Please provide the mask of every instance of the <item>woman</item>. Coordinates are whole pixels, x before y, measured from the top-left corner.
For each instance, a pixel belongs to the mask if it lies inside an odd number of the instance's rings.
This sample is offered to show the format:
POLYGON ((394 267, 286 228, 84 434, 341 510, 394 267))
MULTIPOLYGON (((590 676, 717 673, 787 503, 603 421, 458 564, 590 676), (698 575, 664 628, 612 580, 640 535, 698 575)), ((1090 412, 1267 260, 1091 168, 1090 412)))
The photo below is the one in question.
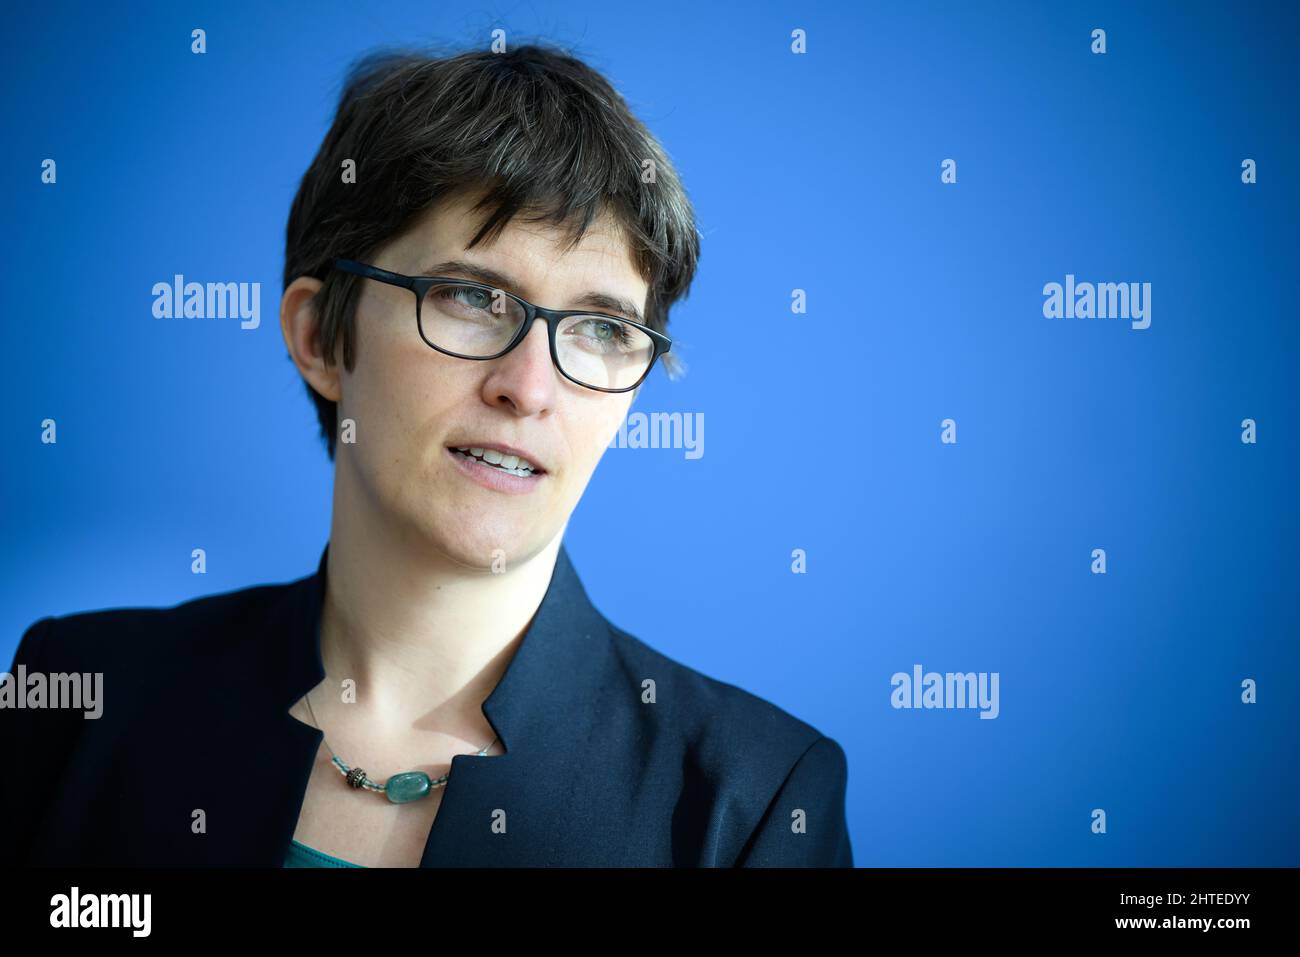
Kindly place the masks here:
MULTIPOLYGON (((371 57, 351 75, 332 126, 297 192, 288 223, 281 329, 314 405, 336 474, 330 536, 314 576, 207 597, 167 609, 126 609, 42 619, 24 634, 12 671, 102 673, 106 707, 98 720, 40 706, 0 712, 4 749, 40 788, 6 788, 4 818, 16 833, 3 850, 38 864, 416 866, 852 866, 844 809, 847 762, 838 743, 770 703, 667 658, 609 623, 590 602, 562 543, 567 521, 647 374, 669 351, 668 308, 689 290, 700 250, 692 210, 667 156, 604 78, 578 60, 540 47, 510 52, 371 57)), ((666 600, 636 556, 636 534, 654 515, 640 494, 610 530, 609 552, 655 601, 666 600)))

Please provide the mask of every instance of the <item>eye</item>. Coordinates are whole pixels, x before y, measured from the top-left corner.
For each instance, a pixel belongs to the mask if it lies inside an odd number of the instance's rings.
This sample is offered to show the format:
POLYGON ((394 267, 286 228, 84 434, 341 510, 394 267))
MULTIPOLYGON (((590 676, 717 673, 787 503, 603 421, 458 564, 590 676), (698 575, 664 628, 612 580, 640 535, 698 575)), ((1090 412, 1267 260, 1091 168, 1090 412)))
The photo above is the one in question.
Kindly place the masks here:
POLYGON ((653 344, 646 335, 636 327, 613 318, 598 316, 575 317, 570 325, 562 329, 558 343, 565 350, 578 350, 590 356, 598 356, 610 361, 617 359, 621 361, 653 351, 653 344))
POLYGON ((628 328, 625 324, 612 319, 595 316, 583 318, 572 327, 581 335, 594 339, 602 343, 615 344, 625 344, 628 340, 628 328))
POLYGON ((426 304, 441 315, 469 320, 514 323, 519 317, 519 311, 508 298, 495 296, 492 290, 469 284, 441 284, 431 288, 426 295, 426 304))
POLYGON ((492 304, 492 298, 486 290, 468 286, 453 287, 453 294, 459 296, 464 304, 476 309, 490 309, 492 304))

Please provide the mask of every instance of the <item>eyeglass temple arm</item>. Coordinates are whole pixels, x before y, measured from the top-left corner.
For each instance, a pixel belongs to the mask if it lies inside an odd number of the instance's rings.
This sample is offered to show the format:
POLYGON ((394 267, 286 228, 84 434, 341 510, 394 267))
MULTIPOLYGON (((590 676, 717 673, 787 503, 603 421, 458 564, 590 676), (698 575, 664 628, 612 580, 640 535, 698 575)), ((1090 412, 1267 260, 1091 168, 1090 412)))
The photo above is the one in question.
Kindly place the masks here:
POLYGON ((413 288, 416 281, 415 277, 410 277, 355 261, 341 258, 336 258, 333 265, 340 270, 406 288, 413 288))

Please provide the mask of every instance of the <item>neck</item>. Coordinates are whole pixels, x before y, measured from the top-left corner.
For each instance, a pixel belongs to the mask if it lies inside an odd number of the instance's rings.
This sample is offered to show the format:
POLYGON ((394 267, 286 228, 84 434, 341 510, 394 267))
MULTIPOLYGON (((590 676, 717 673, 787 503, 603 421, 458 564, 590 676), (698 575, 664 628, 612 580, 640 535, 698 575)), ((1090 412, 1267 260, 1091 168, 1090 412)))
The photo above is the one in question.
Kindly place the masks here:
POLYGON ((327 686, 337 691, 348 678, 355 684, 354 718, 396 733, 417 727, 486 743, 493 736, 480 707, 506 670, 545 595, 554 570, 564 529, 542 550, 499 573, 460 565, 419 537, 351 507, 341 508, 336 495, 327 560, 327 584, 321 618, 321 651, 327 686))

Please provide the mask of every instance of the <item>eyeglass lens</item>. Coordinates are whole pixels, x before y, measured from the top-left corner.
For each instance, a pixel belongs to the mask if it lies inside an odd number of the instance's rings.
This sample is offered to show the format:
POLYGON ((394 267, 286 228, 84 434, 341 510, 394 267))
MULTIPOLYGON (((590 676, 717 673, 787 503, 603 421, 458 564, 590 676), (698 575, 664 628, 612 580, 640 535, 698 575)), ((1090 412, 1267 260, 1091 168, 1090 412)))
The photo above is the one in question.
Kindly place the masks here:
MULTIPOLYGON (((524 307, 504 293, 477 285, 452 283, 432 285, 422 300, 419 312, 421 333, 427 341, 448 351, 471 357, 489 357, 501 352, 527 319, 524 307)), ((606 390, 630 387, 641 378, 654 355, 654 341, 638 327, 607 316, 574 315, 559 319, 555 334, 556 355, 563 372, 582 383, 606 390)))

